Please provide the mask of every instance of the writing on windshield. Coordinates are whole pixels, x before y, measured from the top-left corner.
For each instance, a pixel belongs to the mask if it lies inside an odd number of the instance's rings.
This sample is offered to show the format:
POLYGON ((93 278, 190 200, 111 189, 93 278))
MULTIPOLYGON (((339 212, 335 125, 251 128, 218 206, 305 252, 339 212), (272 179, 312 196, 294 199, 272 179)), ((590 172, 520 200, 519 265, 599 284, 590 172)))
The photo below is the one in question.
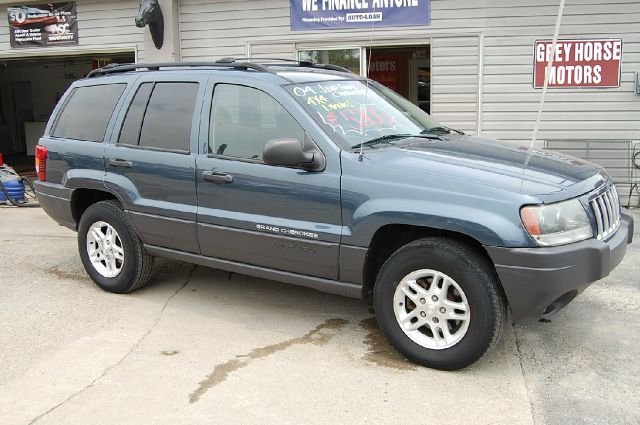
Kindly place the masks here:
POLYGON ((326 83, 317 83, 295 86, 292 91, 297 100, 318 116, 323 123, 335 132, 347 137, 351 134, 361 136, 370 132, 395 131, 400 124, 397 115, 399 111, 384 107, 385 105, 381 98, 375 91, 358 81, 332 82, 326 83))

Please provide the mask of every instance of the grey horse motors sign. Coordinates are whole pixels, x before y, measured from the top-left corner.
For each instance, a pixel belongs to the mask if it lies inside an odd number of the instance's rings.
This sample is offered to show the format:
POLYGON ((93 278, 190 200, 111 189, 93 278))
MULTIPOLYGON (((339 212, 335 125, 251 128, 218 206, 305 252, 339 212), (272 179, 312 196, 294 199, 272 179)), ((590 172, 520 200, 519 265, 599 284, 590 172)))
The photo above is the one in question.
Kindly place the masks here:
POLYGON ((67 2, 65 3, 33 4, 7 7, 10 32, 10 42, 12 47, 21 47, 71 45, 78 44, 76 2, 67 2))

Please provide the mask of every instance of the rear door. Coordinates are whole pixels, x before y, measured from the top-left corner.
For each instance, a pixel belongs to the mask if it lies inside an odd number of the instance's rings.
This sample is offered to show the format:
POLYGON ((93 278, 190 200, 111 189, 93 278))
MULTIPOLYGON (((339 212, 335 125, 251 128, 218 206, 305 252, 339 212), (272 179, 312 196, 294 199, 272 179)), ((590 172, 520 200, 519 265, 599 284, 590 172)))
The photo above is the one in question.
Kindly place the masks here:
POLYGON ((201 130, 201 155, 197 157, 198 237, 203 255, 284 271, 332 279, 338 279, 338 258, 341 233, 339 152, 319 145, 325 156, 327 168, 317 173, 301 169, 271 166, 262 162, 262 152, 267 141, 279 138, 296 138, 308 144, 314 143, 305 129, 310 120, 281 87, 261 87, 259 83, 247 84, 247 79, 233 78, 238 74, 220 73, 210 83, 213 94, 206 97, 203 118, 209 125, 208 130, 201 130))
POLYGON ((200 73, 188 78, 177 78, 172 71, 141 76, 128 107, 123 109, 111 142, 105 150, 106 184, 117 192, 144 243, 195 253, 199 252, 196 230, 196 217, 195 160, 197 149, 198 127, 197 123, 207 78, 206 74, 200 73))

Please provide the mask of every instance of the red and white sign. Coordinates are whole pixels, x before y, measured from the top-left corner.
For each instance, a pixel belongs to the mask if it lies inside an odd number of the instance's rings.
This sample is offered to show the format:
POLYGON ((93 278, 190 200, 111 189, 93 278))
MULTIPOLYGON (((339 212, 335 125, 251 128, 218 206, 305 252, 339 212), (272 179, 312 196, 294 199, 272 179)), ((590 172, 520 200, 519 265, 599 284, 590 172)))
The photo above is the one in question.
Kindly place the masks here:
POLYGON ((379 82, 394 91, 398 92, 399 74, 399 57, 391 55, 377 55, 372 57, 370 63, 368 77, 379 82))
POLYGON ((534 45, 534 88, 542 88, 544 84, 545 71, 550 55, 553 55, 553 63, 550 69, 548 87, 620 87, 622 48, 622 39, 618 38, 605 39, 557 40, 556 49, 552 52, 552 40, 535 40, 534 45))

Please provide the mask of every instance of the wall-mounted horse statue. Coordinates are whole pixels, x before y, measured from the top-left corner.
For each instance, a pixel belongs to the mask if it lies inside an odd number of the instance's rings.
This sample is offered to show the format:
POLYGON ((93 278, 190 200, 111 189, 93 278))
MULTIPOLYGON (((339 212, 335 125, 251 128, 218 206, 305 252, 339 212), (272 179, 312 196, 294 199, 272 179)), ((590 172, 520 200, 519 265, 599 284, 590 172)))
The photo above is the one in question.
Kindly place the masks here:
POLYGON ((157 49, 161 48, 163 44, 164 34, 164 18, 158 0, 141 0, 138 14, 135 20, 136 26, 140 28, 144 28, 144 26, 149 25, 150 33, 154 44, 157 49))

